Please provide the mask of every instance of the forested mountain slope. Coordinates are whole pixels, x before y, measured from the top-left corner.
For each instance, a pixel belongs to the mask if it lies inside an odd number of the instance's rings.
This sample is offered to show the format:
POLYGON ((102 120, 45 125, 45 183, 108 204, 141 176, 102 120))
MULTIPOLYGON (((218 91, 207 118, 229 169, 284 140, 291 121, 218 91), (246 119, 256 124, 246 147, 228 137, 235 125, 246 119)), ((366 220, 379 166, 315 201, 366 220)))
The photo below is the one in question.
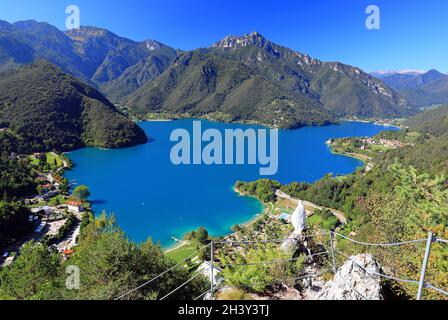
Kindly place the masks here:
POLYGON ((124 147, 146 142, 146 136, 142 129, 117 111, 113 105, 96 90, 86 85, 47 62, 41 61, 12 71, 0 74, 0 112, 1 144, 2 150, 24 152, 29 152, 55 150, 65 151, 84 146, 92 146, 108 148, 124 147))

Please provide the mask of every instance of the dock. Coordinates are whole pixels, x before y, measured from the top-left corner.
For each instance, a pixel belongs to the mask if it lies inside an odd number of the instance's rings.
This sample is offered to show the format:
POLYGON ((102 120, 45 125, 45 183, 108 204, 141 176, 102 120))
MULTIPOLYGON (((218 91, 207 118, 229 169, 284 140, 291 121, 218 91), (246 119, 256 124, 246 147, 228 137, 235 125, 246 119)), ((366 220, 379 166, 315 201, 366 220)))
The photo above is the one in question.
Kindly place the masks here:
POLYGON ((172 236, 171 235, 171 239, 178 243, 183 243, 183 241, 172 236))

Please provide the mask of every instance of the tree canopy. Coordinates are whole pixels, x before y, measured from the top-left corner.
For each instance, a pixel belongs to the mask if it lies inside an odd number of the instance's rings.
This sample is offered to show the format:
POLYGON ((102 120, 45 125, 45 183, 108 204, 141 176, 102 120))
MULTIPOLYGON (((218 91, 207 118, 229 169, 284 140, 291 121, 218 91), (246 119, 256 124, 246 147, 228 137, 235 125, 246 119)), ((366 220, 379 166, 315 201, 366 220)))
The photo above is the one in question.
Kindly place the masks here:
MULTIPOLYGON (((137 244, 129 240, 116 224, 114 218, 103 215, 98 218, 83 228, 79 245, 75 250, 75 254, 65 262, 61 260, 59 254, 51 252, 41 244, 29 243, 21 250, 19 258, 10 266, 0 270, 0 297, 6 299, 71 299, 104 300, 113 299, 131 290, 173 266, 173 262, 166 258, 160 247, 149 240, 141 244, 137 244), (69 290, 64 286, 67 277, 66 268, 70 266, 76 266, 80 271, 80 290, 69 290)), ((173 290, 191 277, 190 272, 181 266, 150 284, 125 297, 125 299, 159 299, 173 290)), ((208 288, 205 279, 198 277, 168 298, 171 299, 191 299, 203 293, 208 288)))
POLYGON ((79 185, 81 186, 77 186, 73 191, 72 195, 77 198, 79 198, 82 200, 88 200, 86 199, 90 196, 90 192, 88 187, 84 185, 79 185))

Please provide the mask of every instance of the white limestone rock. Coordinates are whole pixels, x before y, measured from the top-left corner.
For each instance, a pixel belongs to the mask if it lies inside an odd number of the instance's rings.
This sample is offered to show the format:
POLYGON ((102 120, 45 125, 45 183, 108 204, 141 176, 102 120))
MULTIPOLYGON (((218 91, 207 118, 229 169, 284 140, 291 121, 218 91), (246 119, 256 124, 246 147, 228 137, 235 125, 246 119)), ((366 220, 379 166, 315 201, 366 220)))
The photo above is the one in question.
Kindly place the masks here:
POLYGON ((361 255, 353 256, 345 262, 343 266, 338 269, 334 279, 326 283, 320 292, 315 297, 316 300, 385 300, 382 292, 381 277, 374 273, 382 273, 380 266, 373 258, 370 254, 363 254, 361 255))

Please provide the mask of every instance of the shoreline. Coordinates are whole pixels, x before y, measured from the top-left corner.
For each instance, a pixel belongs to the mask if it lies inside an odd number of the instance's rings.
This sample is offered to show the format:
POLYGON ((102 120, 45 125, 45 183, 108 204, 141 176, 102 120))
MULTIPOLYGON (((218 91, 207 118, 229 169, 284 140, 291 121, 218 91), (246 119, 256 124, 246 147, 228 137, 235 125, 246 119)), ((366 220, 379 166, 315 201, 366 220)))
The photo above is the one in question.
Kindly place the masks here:
MULTIPOLYGON (((299 130, 308 127, 315 127, 338 126, 345 122, 350 122, 367 123, 385 127, 387 128, 396 128, 400 130, 404 128, 401 124, 393 124, 389 121, 399 121, 403 119, 368 119, 370 118, 362 119, 351 119, 343 118, 337 119, 337 121, 324 124, 306 125, 302 126, 278 127, 255 120, 231 120, 210 115, 194 116, 186 114, 181 114, 179 115, 166 115, 166 117, 145 118, 145 117, 136 119, 137 122, 171 122, 188 119, 202 121, 202 120, 233 125, 252 126, 260 126, 268 129, 289 130, 299 130)), ((161 115, 155 114, 157 116, 161 115)))
MULTIPOLYGON (((256 199, 261 205, 262 205, 263 209, 260 213, 258 213, 246 222, 239 224, 234 224, 242 227, 247 227, 253 224, 260 219, 263 215, 268 213, 269 208, 257 198, 256 197, 251 195, 245 194, 239 190, 235 187, 233 187, 233 191, 242 197, 248 197, 256 199)), ((166 254, 182 248, 185 246, 189 245, 191 243, 188 241, 184 241, 181 243, 176 243, 169 247, 163 250, 164 254, 166 254)), ((229 233, 221 236, 225 239, 235 234, 235 233, 236 232, 232 231, 229 233)))
POLYGON ((172 252, 189 244, 190 244, 190 242, 185 240, 181 241, 183 242, 177 242, 171 246, 163 250, 163 253, 166 254, 172 252))
POLYGON ((146 122, 171 122, 176 120, 172 119, 144 119, 146 120, 141 120, 139 121, 146 122))
POLYGON ((338 121, 345 122, 352 122, 369 123, 381 126, 388 127, 394 127, 400 129, 402 129, 402 125, 398 124, 393 124, 389 122, 395 122, 399 122, 403 120, 404 119, 398 118, 390 119, 384 118, 386 119, 356 119, 342 118, 338 121))
POLYGON ((334 151, 330 146, 330 150, 332 154, 336 155, 340 155, 355 159, 360 161, 363 162, 364 166, 372 159, 366 155, 365 156, 366 158, 364 159, 364 155, 360 154, 356 154, 339 152, 334 151), (361 157, 362 155, 363 157, 361 157))
MULTIPOLYGON (((241 197, 247 197, 255 199, 262 205, 263 209, 260 213, 257 214, 252 218, 246 222, 237 225, 244 227, 252 224, 258 220, 261 216, 267 213, 268 207, 255 196, 247 194, 239 190, 234 186, 233 189, 233 191, 239 195, 241 197)), ((225 236, 226 237, 232 234, 232 233, 225 236)))
MULTIPOLYGON (((235 224, 235 226, 237 225, 241 227, 245 227, 249 226, 253 224, 261 218, 264 214, 268 214, 269 212, 268 211, 269 209, 267 205, 259 200, 257 197, 252 195, 246 194, 238 189, 234 186, 233 191, 242 197, 247 197, 255 199, 262 205, 263 209, 260 213, 257 214, 249 220, 243 223, 239 224, 235 224)), ((226 238, 236 233, 232 231, 232 232, 224 236, 224 238, 226 238)))

